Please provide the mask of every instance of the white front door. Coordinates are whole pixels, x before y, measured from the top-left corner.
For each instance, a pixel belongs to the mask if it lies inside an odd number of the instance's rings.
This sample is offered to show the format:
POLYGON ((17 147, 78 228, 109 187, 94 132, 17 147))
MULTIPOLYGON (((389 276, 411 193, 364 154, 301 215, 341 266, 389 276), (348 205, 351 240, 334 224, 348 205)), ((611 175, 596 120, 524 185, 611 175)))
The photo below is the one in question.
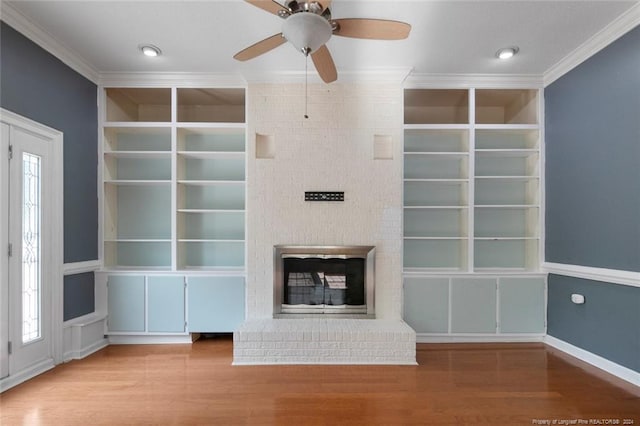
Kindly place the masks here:
POLYGON ((54 231, 56 196, 61 197, 53 176, 55 143, 50 136, 29 128, 2 122, 1 126, 0 185, 0 240, 2 251, 0 266, 0 294, 2 301, 0 307, 0 378, 22 377, 21 381, 54 365, 53 322, 63 320, 54 318, 53 311, 54 285, 58 285, 55 263, 60 259, 56 242, 58 237, 54 231))

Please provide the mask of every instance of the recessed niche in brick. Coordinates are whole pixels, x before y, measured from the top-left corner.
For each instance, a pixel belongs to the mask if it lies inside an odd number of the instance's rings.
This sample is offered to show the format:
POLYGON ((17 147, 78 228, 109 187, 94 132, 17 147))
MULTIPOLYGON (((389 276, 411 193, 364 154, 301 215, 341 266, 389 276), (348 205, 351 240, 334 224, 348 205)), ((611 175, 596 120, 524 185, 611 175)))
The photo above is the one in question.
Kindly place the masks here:
POLYGON ((389 135, 374 135, 374 159, 393 159, 393 138, 389 135))
POLYGON ((275 139, 273 135, 265 135, 256 133, 256 159, 273 159, 275 156, 275 139))

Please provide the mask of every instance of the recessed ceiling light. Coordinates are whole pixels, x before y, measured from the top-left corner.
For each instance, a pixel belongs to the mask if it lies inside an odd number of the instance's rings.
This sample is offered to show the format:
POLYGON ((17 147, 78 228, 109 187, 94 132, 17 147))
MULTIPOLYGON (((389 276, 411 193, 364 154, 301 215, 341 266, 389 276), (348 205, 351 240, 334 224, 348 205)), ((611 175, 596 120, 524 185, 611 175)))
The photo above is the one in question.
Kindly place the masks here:
POLYGON ((151 57, 155 57, 160 55, 161 54, 161 50, 157 47, 153 45, 148 44, 146 45, 140 45, 139 47, 142 52, 145 56, 151 57))
POLYGON ((509 47, 500 49, 496 52, 496 56, 500 59, 506 60, 511 58, 518 53, 519 49, 517 46, 513 46, 515 47, 509 47))

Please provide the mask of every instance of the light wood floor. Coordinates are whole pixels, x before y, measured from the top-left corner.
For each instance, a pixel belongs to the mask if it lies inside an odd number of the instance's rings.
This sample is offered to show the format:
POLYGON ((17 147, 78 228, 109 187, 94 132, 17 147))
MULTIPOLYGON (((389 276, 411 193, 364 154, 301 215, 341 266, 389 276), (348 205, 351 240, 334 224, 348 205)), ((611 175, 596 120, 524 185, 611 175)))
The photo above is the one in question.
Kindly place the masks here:
POLYGON ((418 366, 232 366, 232 341, 227 337, 199 341, 189 346, 111 346, 83 360, 70 362, 0 395, 1 425, 136 425, 141 424, 212 425, 446 425, 486 424, 497 425, 532 425, 539 421, 561 422, 583 420, 592 424, 640 424, 640 389, 541 344, 418 345, 418 366))

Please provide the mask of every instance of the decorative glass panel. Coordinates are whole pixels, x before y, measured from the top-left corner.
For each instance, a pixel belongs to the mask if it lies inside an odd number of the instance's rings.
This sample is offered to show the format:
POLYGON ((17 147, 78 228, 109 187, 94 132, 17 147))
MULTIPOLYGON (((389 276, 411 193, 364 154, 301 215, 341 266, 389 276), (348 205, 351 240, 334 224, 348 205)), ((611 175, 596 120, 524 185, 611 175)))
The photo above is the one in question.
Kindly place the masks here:
POLYGON ((39 156, 23 153, 23 162, 22 249, 22 337, 23 344, 41 338, 41 160, 39 156))

